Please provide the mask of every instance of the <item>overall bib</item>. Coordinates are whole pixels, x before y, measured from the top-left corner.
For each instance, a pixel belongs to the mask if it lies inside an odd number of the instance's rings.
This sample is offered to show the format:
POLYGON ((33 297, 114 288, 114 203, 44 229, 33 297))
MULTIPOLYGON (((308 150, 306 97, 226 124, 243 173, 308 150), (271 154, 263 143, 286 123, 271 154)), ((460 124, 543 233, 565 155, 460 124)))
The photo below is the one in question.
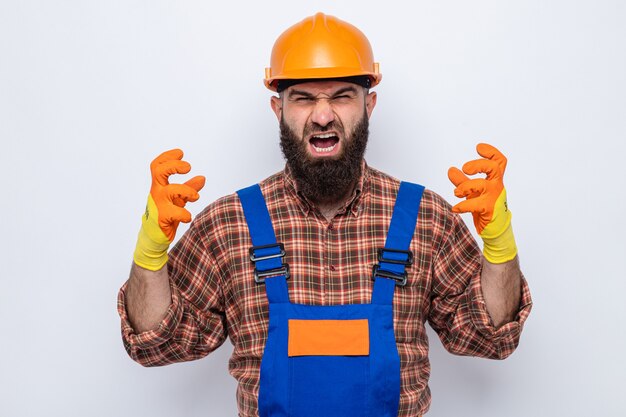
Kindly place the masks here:
POLYGON ((255 185, 238 192, 250 233, 253 246, 250 250, 250 258, 255 265, 254 276, 256 283, 265 285, 269 306, 269 329, 261 365, 258 405, 260 417, 346 417, 350 416, 397 417, 400 392, 400 361, 395 339, 393 317, 393 298, 396 285, 403 286, 406 282, 405 267, 413 261, 409 246, 415 230, 423 186, 402 182, 396 200, 384 249, 378 249, 378 263, 373 268, 374 287, 370 304, 360 304, 325 306, 294 304, 290 302, 286 281, 289 277, 289 265, 282 262, 285 252, 284 246, 277 242, 267 208, 259 186, 255 185))

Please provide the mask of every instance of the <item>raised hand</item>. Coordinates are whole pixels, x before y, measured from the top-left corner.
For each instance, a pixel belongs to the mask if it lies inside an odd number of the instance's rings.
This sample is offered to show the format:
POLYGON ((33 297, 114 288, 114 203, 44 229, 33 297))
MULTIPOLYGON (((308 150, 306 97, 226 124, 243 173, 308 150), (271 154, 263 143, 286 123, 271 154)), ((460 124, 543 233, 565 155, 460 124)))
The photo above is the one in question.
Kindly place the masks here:
POLYGON ((142 218, 142 227, 140 231, 134 257, 135 263, 144 268, 152 270, 159 270, 167 261, 167 250, 174 239, 178 225, 182 222, 187 223, 191 221, 191 213, 184 208, 187 202, 197 201, 199 197, 198 193, 203 187, 205 183, 205 176, 196 176, 182 184, 170 184, 169 177, 174 174, 187 174, 191 169, 191 165, 187 162, 182 160, 183 152, 179 149, 173 149, 163 153, 153 160, 150 166, 152 181, 145 212, 142 218))
POLYGON ((484 241, 484 254, 488 261, 495 263, 502 263, 513 259, 517 253, 516 247, 511 228, 511 213, 508 207, 503 179, 507 163, 506 157, 496 148, 488 144, 481 143, 476 146, 477 153, 484 158, 469 161, 463 165, 462 171, 455 167, 451 167, 448 171, 448 177, 455 186, 454 192, 457 197, 466 199, 452 207, 452 211, 458 213, 471 212, 477 232, 484 241), (474 175, 480 173, 487 174, 482 178, 470 178, 466 175, 474 175))

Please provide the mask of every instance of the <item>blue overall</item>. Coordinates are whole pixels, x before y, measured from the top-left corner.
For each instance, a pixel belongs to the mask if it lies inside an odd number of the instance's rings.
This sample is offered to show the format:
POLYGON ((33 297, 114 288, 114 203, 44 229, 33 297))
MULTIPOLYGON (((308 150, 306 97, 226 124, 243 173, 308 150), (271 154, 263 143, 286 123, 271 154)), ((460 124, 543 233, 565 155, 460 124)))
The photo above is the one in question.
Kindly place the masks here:
MULTIPOLYGON (((400 360, 395 340, 393 317, 393 298, 396 285, 403 286, 406 282, 405 267, 413 262, 409 246, 415 230, 423 186, 402 182, 396 200, 384 249, 378 251, 379 263, 373 266, 374 287, 370 304, 323 306, 295 304, 290 302, 286 281, 289 277, 289 266, 281 261, 285 254, 284 246, 277 242, 267 208, 259 186, 255 185, 238 192, 250 233, 253 246, 250 250, 250 257, 255 266, 254 274, 256 283, 264 283, 269 303, 269 329, 260 371, 260 386, 258 404, 260 417, 345 417, 350 416, 397 417, 400 392, 400 360), (338 355, 326 354, 290 354, 290 325, 295 321, 307 323, 343 320, 364 322, 368 340, 363 341, 369 350, 360 354, 338 355)), ((316 333, 309 336, 315 339, 316 333)))

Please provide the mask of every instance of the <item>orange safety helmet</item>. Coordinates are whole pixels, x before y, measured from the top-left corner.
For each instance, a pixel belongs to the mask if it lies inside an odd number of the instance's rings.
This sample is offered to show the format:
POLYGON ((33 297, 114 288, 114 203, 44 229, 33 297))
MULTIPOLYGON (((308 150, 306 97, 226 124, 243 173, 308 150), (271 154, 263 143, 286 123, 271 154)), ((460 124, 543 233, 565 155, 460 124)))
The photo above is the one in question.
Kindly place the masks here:
POLYGON ((370 87, 377 85, 382 79, 382 75, 379 71, 379 64, 374 61, 373 54, 370 43, 363 33, 354 26, 333 16, 317 13, 292 26, 282 33, 276 41, 272 50, 270 67, 265 69, 265 77, 264 82, 267 88, 273 91, 277 91, 278 80, 320 79, 362 76, 368 76, 371 82, 370 87))

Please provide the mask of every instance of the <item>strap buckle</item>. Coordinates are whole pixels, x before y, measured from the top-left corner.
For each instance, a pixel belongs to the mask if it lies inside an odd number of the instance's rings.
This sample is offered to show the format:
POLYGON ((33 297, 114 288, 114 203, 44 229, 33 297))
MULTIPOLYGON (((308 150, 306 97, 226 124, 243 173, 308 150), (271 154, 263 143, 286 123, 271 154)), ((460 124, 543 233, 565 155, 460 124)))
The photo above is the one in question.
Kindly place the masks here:
POLYGON ((396 285, 402 287, 406 285, 408 278, 407 271, 400 274, 385 270, 381 270, 379 264, 373 265, 372 278, 374 281, 378 277, 396 280, 396 285))
POLYGON ((254 246, 249 249, 250 259, 253 262, 263 261, 265 260, 277 258, 279 257, 282 258, 287 254, 284 248, 284 244, 280 243, 276 243, 274 244, 262 245, 258 246, 254 246), (275 247, 280 249, 279 253, 261 256, 255 256, 255 250, 259 250, 273 248, 275 247))
POLYGON ((254 246, 249 249, 250 259, 255 264, 254 273, 254 279, 257 284, 264 284, 266 277, 284 275, 287 280, 290 276, 289 264, 282 264, 280 267, 266 270, 259 270, 256 266, 256 262, 264 261, 277 258, 284 258, 286 252, 282 243, 254 246), (272 248, 277 248, 279 249, 278 253, 258 256, 254 251, 272 248))
POLYGON ((377 250, 378 256, 378 261, 393 264, 398 264, 402 265, 409 266, 413 264, 413 253, 408 250, 401 250, 384 248, 380 248, 377 250), (406 261, 386 258, 383 256, 385 252, 403 254, 408 255, 406 261))
POLYGON ((259 271, 255 266, 254 273, 254 279, 257 284, 265 284, 265 277, 284 275, 286 280, 290 278, 290 273, 289 264, 283 264, 280 268, 276 268, 263 271, 259 271))
MULTIPOLYGON (((377 251, 377 258, 380 263, 384 263, 408 266, 412 265, 414 257, 412 252, 407 250, 402 250, 383 248, 379 248, 377 251), (406 260, 390 259, 385 257, 385 252, 391 253, 406 254, 406 260)), ((372 272, 372 279, 374 280, 378 277, 394 280, 397 286, 401 286, 402 287, 406 285, 408 279, 408 275, 406 271, 399 273, 381 269, 380 264, 374 264, 372 272)))

